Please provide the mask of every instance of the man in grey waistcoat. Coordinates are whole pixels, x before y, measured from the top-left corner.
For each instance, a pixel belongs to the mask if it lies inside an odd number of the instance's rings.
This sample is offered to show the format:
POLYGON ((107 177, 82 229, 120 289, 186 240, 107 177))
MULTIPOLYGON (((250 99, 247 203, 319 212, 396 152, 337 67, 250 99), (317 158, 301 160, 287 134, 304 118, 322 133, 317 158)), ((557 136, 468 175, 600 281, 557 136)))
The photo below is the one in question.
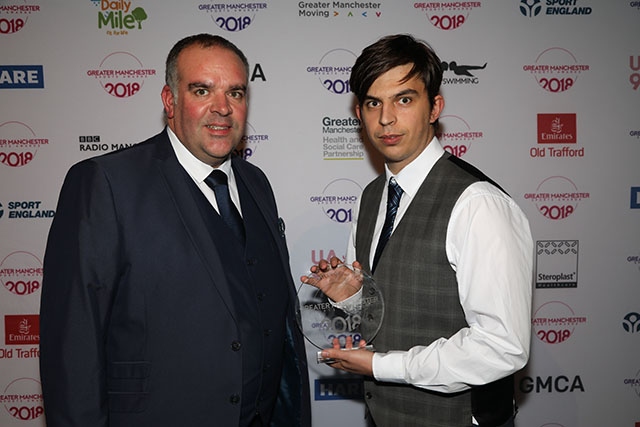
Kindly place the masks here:
MULTIPOLYGON (((333 359, 332 367, 365 376, 365 399, 369 423, 378 427, 425 426, 435 427, 494 426, 513 426, 516 410, 514 395, 514 373, 526 366, 529 357, 533 252, 533 242, 527 218, 511 197, 479 170, 444 150, 435 135, 439 117, 444 107, 444 98, 439 94, 442 77, 441 61, 429 45, 408 35, 386 36, 364 49, 352 69, 350 86, 357 99, 356 112, 369 141, 384 158, 386 170, 364 189, 347 250, 347 263, 372 274, 385 300, 384 321, 373 342, 375 352, 363 348, 344 352, 337 344, 321 353, 323 357, 333 359)), ((361 294, 337 282, 340 260, 333 258, 311 267, 311 274, 301 279, 323 290, 337 305, 353 303, 361 294)))

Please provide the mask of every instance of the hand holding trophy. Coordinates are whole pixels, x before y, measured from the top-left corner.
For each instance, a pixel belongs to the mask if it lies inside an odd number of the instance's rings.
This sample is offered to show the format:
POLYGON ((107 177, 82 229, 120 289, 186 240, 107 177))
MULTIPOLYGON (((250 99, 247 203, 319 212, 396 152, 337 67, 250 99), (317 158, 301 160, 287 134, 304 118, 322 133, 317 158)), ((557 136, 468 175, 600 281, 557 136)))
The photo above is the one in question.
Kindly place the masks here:
MULTIPOLYGON (((334 258, 331 263, 323 260, 316 266, 312 267, 309 275, 302 276, 298 294, 297 320, 306 339, 319 349, 333 348, 336 338, 343 350, 360 349, 362 344, 371 342, 379 330, 384 314, 384 303, 381 294, 372 277, 362 270, 356 261, 352 268, 339 262, 334 258)), ((320 351, 317 354, 317 363, 333 363, 332 359, 323 358, 320 351)), ((373 346, 367 345, 367 349, 373 350, 373 346)))

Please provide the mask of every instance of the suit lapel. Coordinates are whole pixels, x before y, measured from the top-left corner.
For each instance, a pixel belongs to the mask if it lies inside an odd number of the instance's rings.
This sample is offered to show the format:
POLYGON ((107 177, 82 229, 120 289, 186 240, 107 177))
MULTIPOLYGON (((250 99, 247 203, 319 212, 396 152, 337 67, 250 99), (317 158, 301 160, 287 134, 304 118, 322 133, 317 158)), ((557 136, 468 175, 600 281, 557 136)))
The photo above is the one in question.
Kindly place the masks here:
POLYGON ((159 172, 174 202, 174 207, 178 212, 189 238, 193 244, 211 280, 212 284, 217 290, 221 298, 225 303, 234 318, 236 312, 229 289, 229 285, 224 272, 224 267, 221 262, 220 257, 202 216, 201 211, 193 197, 191 187, 190 178, 177 159, 165 131, 162 135, 163 140, 158 146, 158 164, 159 172))

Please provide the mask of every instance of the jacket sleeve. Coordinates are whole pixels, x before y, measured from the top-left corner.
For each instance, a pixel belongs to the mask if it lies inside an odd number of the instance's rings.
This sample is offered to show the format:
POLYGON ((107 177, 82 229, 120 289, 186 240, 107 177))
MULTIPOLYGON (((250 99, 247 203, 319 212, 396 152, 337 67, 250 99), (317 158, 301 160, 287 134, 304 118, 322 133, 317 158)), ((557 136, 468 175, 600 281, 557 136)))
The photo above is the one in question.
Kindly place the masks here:
POLYGON ((71 168, 62 187, 55 216, 49 234, 45 253, 40 315, 40 365, 46 421, 48 427, 93 427, 108 426, 108 421, 104 344, 109 311, 118 278, 118 225, 111 190, 105 175, 94 161, 85 161, 71 168))

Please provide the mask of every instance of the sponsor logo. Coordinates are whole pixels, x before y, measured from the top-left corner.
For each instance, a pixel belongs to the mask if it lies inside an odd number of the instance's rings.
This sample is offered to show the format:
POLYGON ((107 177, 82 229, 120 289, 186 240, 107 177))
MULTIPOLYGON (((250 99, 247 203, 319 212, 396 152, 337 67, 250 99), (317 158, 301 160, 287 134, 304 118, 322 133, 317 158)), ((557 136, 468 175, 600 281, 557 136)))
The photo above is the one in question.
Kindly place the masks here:
POLYGON ((633 90, 638 90, 638 87, 640 87, 640 55, 635 56, 631 55, 629 58, 630 74, 629 80, 632 86, 633 90))
POLYGON ((457 157, 461 157, 468 152, 473 142, 480 141, 483 137, 483 131, 472 130, 469 124, 461 117, 453 115, 444 115, 439 118, 438 132, 436 135, 445 150, 457 157))
POLYGON ((536 288, 577 288, 578 253, 579 245, 578 240, 544 240, 536 242, 536 288))
POLYGON ((478 84, 480 79, 476 76, 477 72, 486 69, 487 63, 480 65, 459 64, 455 61, 447 62, 443 61, 441 64, 443 72, 443 78, 442 83, 443 85, 472 84, 478 84), (447 75, 451 75, 452 73, 454 77, 447 77, 447 75))
POLYGON ((635 312, 631 312, 624 316, 622 323, 623 329, 627 332, 632 333, 636 333, 640 332, 640 313, 635 312))
POLYGON ((26 1, 18 2, 19 1, 4 0, 0 6, 0 34, 13 34, 23 29, 27 23, 30 15, 33 13, 40 12, 40 5, 26 4, 26 1))
POLYGON ((265 11, 269 5, 265 2, 231 3, 221 3, 213 1, 209 3, 202 3, 198 5, 198 10, 204 13, 208 13, 215 24, 220 28, 226 31, 233 32, 241 31, 246 29, 255 21, 257 14, 265 11))
POLYGON ((298 17, 311 18, 332 18, 336 19, 341 18, 380 18, 382 14, 380 2, 341 2, 337 1, 327 2, 301 2, 298 2, 298 17))
POLYGON ((113 52, 105 57, 100 63, 97 69, 91 69, 87 71, 87 76, 92 77, 98 80, 103 89, 109 94, 120 99, 131 97, 135 95, 141 90, 146 79, 156 75, 156 69, 146 69, 140 60, 132 54, 128 52, 113 52))
POLYGON ((37 137, 34 131, 26 124, 16 121, 9 121, 0 124, 0 164, 11 167, 22 167, 29 163, 34 159, 39 147, 43 145, 48 145, 49 141, 47 138, 37 137))
POLYGON ((107 35, 128 35, 130 31, 138 31, 142 30, 142 23, 148 19, 147 13, 144 8, 135 5, 133 1, 121 0, 92 0, 93 4, 99 8, 98 15, 98 28, 105 31, 107 35))
POLYGON ((533 64, 528 64, 523 66, 523 70, 533 76, 539 85, 545 90, 552 93, 560 93, 571 89, 575 84, 582 72, 589 71, 590 65, 580 64, 574 55, 566 49, 558 47, 551 47, 540 53, 533 64))
POLYGON ((39 322, 39 315, 36 314, 32 315, 5 315, 5 345, 26 345, 39 344, 40 339, 39 322))
POLYGON ((263 145, 268 143, 269 139, 269 135, 265 134, 261 134, 257 132, 251 124, 247 122, 245 134, 242 141, 234 151, 236 155, 243 158, 243 159, 247 160, 257 153, 258 149, 263 145))
POLYGON ((7 385, 0 395, 0 402, 8 413, 14 418, 21 421, 29 421, 37 419, 43 415, 44 411, 41 384, 38 380, 31 378, 18 378, 7 385))
POLYGON ((353 52, 341 48, 337 48, 328 52, 321 57, 317 65, 307 66, 306 72, 316 76, 325 89, 331 93, 341 95, 350 94, 349 78, 351 73, 352 64, 355 62, 356 56, 353 52))
POLYGON ((22 251, 16 251, 6 256, 0 263, 0 281, 6 290, 14 294, 20 296, 29 295, 39 290, 41 286, 43 273, 42 262, 34 255, 28 252, 22 251))
POLYGON ((630 190, 630 208, 633 209, 640 209, 640 187, 631 187, 630 190))
POLYGON ((44 74, 42 65, 0 65, 0 89, 40 89, 44 88, 44 74))
POLYGON ((554 16, 577 15, 590 15, 592 12, 592 8, 588 6, 583 6, 583 2, 578 0, 545 0, 544 2, 541 0, 520 0, 519 9, 522 15, 529 17, 535 17, 541 14, 554 16))
POLYGON ((364 387, 362 379, 348 378, 350 379, 328 378, 323 379, 316 379, 314 383, 315 395, 315 401, 326 400, 362 400, 364 393, 364 387))
POLYGON ((323 137, 322 142, 323 156, 323 160, 363 160, 365 156, 365 149, 362 138, 360 134, 361 128, 361 123, 356 117, 336 118, 326 116, 322 118, 322 131, 323 137))
POLYGON ((323 189, 322 194, 310 196, 309 201, 314 204, 320 207, 328 218, 333 221, 339 223, 351 223, 353 220, 353 207, 357 204, 362 188, 353 180, 341 178, 332 181, 323 189))
POLYGON ((573 148, 566 144, 577 144, 577 138, 576 113, 541 113, 537 115, 537 143, 545 146, 532 147, 529 155, 533 158, 543 158, 547 157, 560 158, 565 158, 584 157, 584 147, 578 148, 573 148), (559 147, 549 146, 551 144, 561 144, 564 146, 559 147))
POLYGON ((481 1, 466 1, 462 2, 418 2, 414 3, 414 8, 425 13, 430 23, 435 27, 441 30, 454 30, 461 27, 467 22, 472 11, 481 7, 481 1))
POLYGON ((47 209, 42 206, 42 201, 36 200, 20 200, 16 201, 11 201, 7 203, 7 219, 30 219, 53 218, 55 215, 55 210, 47 209))
POLYGON ((572 181, 565 177, 559 176, 552 176, 542 181, 534 193, 525 193, 524 198, 532 201, 543 216, 551 220, 560 220, 565 219, 572 215, 576 210, 579 202, 589 198, 590 194, 586 192, 580 192, 572 181))
POLYGON ((638 371, 635 376, 635 377, 631 378, 627 378, 623 381, 625 385, 629 386, 639 397, 640 395, 640 371, 638 371))
POLYGON ((566 341, 574 334, 576 326, 585 324, 587 320, 585 316, 576 315, 571 307, 564 303, 559 301, 552 301, 544 304, 535 311, 532 322, 535 334, 541 341, 547 344, 558 344, 566 341))
POLYGON ((519 388, 522 393, 540 393, 544 392, 551 393, 563 393, 586 392, 580 376, 578 375, 571 378, 564 375, 560 375, 558 376, 552 376, 544 377, 536 376, 535 378, 526 376, 522 377, 519 384, 519 388))

